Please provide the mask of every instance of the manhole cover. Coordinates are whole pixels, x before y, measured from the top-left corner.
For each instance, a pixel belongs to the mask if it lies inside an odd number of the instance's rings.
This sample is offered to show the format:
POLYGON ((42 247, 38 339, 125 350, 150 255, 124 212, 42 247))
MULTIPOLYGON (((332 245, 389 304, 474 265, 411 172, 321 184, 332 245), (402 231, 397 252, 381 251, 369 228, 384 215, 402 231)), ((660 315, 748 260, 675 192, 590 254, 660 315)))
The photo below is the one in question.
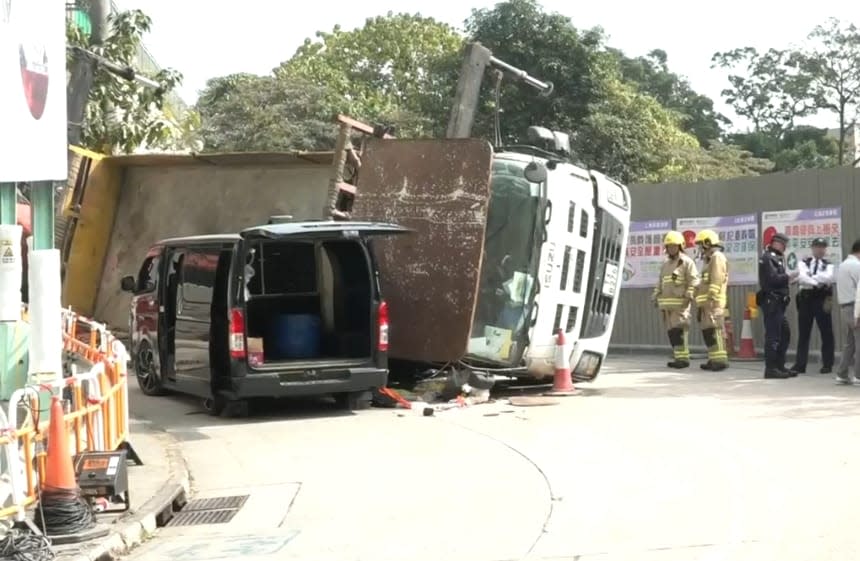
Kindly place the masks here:
POLYGON ((188 503, 168 521, 165 527, 190 526, 228 523, 244 505, 250 495, 232 496, 194 499, 188 503))
POLYGON ((195 499, 189 502, 182 508, 182 512, 206 510, 239 509, 243 507, 250 495, 233 496, 205 498, 195 499))

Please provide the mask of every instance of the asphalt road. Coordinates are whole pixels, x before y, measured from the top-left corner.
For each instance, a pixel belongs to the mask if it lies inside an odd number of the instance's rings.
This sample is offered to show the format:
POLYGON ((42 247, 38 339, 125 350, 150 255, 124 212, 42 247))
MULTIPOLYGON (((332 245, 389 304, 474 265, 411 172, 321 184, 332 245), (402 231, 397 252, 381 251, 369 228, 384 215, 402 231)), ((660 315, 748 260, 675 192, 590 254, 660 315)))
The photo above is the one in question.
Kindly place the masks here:
POLYGON ((860 448, 858 444, 860 387, 835 386, 831 377, 812 374, 789 380, 763 380, 759 364, 739 365, 724 373, 668 372, 656 358, 623 356, 612 361, 596 383, 555 406, 517 408, 497 402, 423 418, 383 409, 344 415, 329 404, 309 402, 271 405, 249 420, 229 420, 208 418, 196 401, 178 397, 148 398, 132 390, 132 415, 172 433, 183 442, 197 497, 248 495, 247 502, 229 523, 164 529, 131 556, 139 560, 201 561, 242 557, 249 560, 500 561, 527 559, 627 560, 840 561, 858 558, 860 536, 852 519, 860 502, 860 448))

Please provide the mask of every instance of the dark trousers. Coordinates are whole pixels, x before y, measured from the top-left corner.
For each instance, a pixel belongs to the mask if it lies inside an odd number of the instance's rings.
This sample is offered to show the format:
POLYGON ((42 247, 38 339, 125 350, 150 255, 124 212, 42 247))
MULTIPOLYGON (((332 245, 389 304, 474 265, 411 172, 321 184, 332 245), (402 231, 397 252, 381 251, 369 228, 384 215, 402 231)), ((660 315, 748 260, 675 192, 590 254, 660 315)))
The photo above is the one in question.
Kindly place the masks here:
POLYGON ((786 299, 780 296, 769 296, 765 297, 762 308, 764 318, 765 334, 765 353, 766 369, 779 369, 785 367, 785 360, 791 334, 789 325, 785 315, 787 307, 786 299))
POLYGON ((800 370, 805 370, 807 364, 810 339, 813 323, 817 323, 821 336, 821 345, 822 367, 832 368, 834 363, 835 342, 831 312, 829 309, 825 309, 825 301, 829 298, 821 294, 813 294, 805 295, 802 290, 797 299, 798 321, 798 340, 795 366, 800 370))

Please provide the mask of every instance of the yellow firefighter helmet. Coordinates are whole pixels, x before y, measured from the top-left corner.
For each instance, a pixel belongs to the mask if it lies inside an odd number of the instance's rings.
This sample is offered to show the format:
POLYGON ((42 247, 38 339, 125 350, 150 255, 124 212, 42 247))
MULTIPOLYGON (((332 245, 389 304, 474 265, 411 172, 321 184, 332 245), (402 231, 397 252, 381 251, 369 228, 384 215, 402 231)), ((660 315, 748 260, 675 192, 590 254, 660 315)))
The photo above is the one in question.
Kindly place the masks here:
POLYGON ((704 245, 705 244, 712 246, 717 246, 721 244, 718 234, 714 231, 709 229, 705 229, 698 232, 695 238, 695 243, 698 244, 700 243, 704 245))
POLYGON ((675 245, 684 246, 684 238, 682 233, 678 231, 670 231, 665 234, 663 244, 664 246, 669 245, 675 245))

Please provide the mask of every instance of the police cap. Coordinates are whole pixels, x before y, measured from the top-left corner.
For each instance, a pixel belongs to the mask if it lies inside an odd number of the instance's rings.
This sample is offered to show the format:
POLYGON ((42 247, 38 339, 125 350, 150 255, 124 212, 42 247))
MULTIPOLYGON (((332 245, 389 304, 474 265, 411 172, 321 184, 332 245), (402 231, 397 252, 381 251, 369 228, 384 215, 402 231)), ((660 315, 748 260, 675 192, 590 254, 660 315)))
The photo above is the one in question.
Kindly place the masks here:
POLYGON ((772 242, 780 242, 786 245, 788 244, 789 240, 788 236, 782 233, 777 232, 779 233, 774 234, 772 238, 772 242))
POLYGON ((813 247, 828 247, 828 242, 825 238, 819 237, 812 240, 811 245, 813 247))

